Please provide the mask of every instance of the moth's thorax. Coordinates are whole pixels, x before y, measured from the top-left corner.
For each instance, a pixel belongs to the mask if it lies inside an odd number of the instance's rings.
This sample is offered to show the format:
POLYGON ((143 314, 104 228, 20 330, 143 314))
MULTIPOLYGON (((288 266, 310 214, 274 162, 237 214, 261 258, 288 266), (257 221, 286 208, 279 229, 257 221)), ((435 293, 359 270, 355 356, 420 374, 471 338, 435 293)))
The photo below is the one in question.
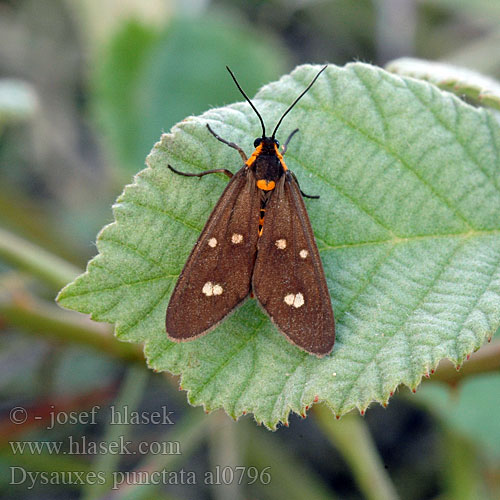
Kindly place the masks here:
POLYGON ((263 180, 272 181, 276 182, 281 176, 284 172, 279 159, 276 155, 260 155, 255 161, 253 165, 253 169, 255 176, 257 180, 263 180))
POLYGON ((264 191, 268 191, 273 190, 278 180, 283 174, 286 169, 282 156, 278 148, 278 142, 271 138, 264 137, 258 144, 247 162, 247 166, 253 170, 258 188, 264 191))

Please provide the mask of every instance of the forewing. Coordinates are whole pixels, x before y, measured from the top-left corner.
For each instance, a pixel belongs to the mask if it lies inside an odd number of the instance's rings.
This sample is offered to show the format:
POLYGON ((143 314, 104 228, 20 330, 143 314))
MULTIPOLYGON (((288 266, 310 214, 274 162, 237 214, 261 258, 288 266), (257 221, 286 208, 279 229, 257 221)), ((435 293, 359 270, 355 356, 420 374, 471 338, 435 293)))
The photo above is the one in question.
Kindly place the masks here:
POLYGON ((267 203, 262 234, 257 243, 258 251, 252 280, 253 290, 257 299, 281 332, 294 344, 306 351, 320 357, 331 352, 335 338, 335 328, 332 307, 321 261, 304 203, 297 183, 288 170, 281 178, 267 203))
POLYGON ((251 286, 251 277, 254 264, 258 237, 260 198, 253 173, 244 167, 232 177, 212 212, 179 277, 168 306, 166 316, 166 329, 168 337, 175 341, 190 340, 205 333, 214 327, 241 302, 248 296, 251 286))

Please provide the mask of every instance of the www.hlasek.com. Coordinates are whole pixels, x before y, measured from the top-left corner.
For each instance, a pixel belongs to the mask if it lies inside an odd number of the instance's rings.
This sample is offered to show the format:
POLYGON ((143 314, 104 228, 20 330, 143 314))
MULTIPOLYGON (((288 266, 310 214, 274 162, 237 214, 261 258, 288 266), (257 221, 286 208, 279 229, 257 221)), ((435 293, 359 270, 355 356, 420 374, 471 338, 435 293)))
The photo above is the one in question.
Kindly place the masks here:
POLYGON ((271 481, 270 465, 260 470, 256 467, 236 466, 216 466, 214 470, 205 471, 202 478, 199 477, 201 473, 182 469, 175 471, 171 471, 164 469, 160 471, 115 471, 107 474, 103 471, 29 471, 20 466, 10 466, 11 475, 10 485, 24 485, 29 491, 38 485, 80 485, 109 484, 112 490, 117 490, 123 485, 198 485, 200 478, 205 485, 227 485, 235 483, 251 485, 258 482, 263 485, 268 485, 271 481))
POLYGON ((123 436, 119 436, 118 440, 110 441, 98 441, 88 440, 86 436, 82 436, 77 439, 70 435, 67 439, 60 441, 8 441, 13 455, 31 454, 32 455, 46 453, 53 455, 104 455, 108 454, 115 455, 144 455, 148 454, 157 455, 182 455, 180 441, 142 441, 135 443, 129 440, 125 440, 123 436))

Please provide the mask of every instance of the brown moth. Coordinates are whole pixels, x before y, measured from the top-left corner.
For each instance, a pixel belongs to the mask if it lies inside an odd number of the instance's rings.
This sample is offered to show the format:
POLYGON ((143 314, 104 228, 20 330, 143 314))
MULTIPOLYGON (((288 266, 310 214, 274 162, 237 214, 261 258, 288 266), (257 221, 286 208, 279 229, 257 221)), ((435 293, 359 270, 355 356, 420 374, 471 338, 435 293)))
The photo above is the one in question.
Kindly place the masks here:
POLYGON ((262 127, 262 137, 255 139, 253 152, 249 158, 239 146, 220 137, 207 125, 208 131, 219 141, 237 150, 245 164, 234 176, 229 170, 221 168, 195 173, 179 172, 169 165, 170 170, 180 175, 199 177, 220 171, 231 179, 214 208, 183 269, 173 292, 166 313, 166 329, 169 339, 176 341, 188 341, 205 334, 212 329, 252 293, 281 333, 292 343, 304 351, 321 357, 331 352, 335 339, 335 323, 329 294, 318 250, 302 196, 317 199, 302 192, 294 175, 287 167, 283 158, 290 140, 298 129, 292 132, 280 150, 275 135, 283 119, 310 88, 327 66, 324 66, 307 87, 282 115, 270 137, 266 136, 265 127, 262 117, 240 86, 231 70, 227 68, 238 88, 258 116, 262 127))

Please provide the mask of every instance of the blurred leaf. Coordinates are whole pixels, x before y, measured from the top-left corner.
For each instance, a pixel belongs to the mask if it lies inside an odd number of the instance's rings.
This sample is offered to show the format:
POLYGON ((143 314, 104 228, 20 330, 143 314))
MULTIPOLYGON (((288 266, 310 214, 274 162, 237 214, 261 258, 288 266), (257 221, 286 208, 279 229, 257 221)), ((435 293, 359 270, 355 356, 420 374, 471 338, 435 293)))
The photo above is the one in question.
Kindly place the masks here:
POLYGON ((145 60, 154 44, 161 36, 148 26, 144 26, 134 21, 130 21, 115 35, 106 51, 97 59, 98 66, 95 77, 95 85, 96 89, 94 105, 96 113, 109 140, 117 152, 121 161, 128 165, 141 165, 135 161, 141 149, 138 145, 137 129, 140 118, 140 111, 137 101, 136 94, 145 60))
POLYGON ((479 447, 487 450, 500 458, 500 421, 497 417, 489 418, 484 417, 488 415, 496 415, 496 411, 500 406, 500 374, 489 374, 487 375, 479 376, 463 381, 457 389, 451 390, 444 385, 426 384, 417 396, 420 401, 424 403, 454 429, 467 437, 479 447))
POLYGON ((144 158, 159 135, 187 115, 199 113, 211 106, 219 105, 236 100, 240 95, 224 69, 227 64, 234 69, 247 92, 253 94, 262 83, 277 77, 285 70, 287 57, 282 48, 272 39, 264 34, 252 30, 237 20, 222 16, 217 17, 204 16, 202 21, 198 19, 174 19, 163 33, 151 33, 150 29, 133 22, 128 24, 114 39, 97 75, 96 85, 98 90, 96 108, 121 162, 135 170, 144 163, 144 158))
POLYGON ((37 105, 37 100, 35 92, 32 86, 25 81, 13 79, 0 79, 0 127, 9 122, 22 120, 25 119, 33 114, 37 105))
POLYGON ((411 58, 400 58, 389 63, 385 68, 389 71, 401 75, 425 80, 433 83, 442 89, 450 91, 460 96, 465 96, 484 105, 500 110, 500 83, 491 78, 471 70, 447 64, 411 58))
MULTIPOLYGON (((184 120, 157 143, 148 159, 149 167, 136 176, 115 204, 116 222, 104 228, 98 238, 99 255, 90 263, 87 272, 60 293, 60 305, 90 314, 96 320, 116 323, 116 335, 123 340, 146 343, 145 351, 153 368, 182 374, 182 386, 189 391, 189 400, 210 410, 223 406, 232 417, 249 411, 271 428, 286 420, 290 410, 300 413, 318 397, 340 416, 355 407, 363 410, 373 401, 385 402, 400 383, 416 388, 423 376, 445 356, 458 364, 496 330, 500 322, 500 199, 499 162, 500 126, 488 111, 474 108, 426 82, 403 78, 358 62, 339 69, 332 65, 287 118, 279 136, 284 137, 299 124, 302 131, 287 151, 287 164, 297 175, 304 191, 321 195, 320 200, 308 200, 308 208, 320 250, 336 314, 337 342, 332 355, 318 359, 289 344, 251 299, 211 333, 190 343, 171 343, 165 335, 164 318, 169 295, 206 218, 227 181, 218 175, 197 181, 174 175, 166 167, 168 162, 185 171, 201 171, 210 166, 239 166, 238 154, 213 139, 205 128, 208 121, 219 134, 249 150, 254 137, 261 133, 257 118, 247 104, 236 104, 184 120)), ((304 65, 276 83, 263 87, 255 103, 271 127, 319 68, 304 65)))

